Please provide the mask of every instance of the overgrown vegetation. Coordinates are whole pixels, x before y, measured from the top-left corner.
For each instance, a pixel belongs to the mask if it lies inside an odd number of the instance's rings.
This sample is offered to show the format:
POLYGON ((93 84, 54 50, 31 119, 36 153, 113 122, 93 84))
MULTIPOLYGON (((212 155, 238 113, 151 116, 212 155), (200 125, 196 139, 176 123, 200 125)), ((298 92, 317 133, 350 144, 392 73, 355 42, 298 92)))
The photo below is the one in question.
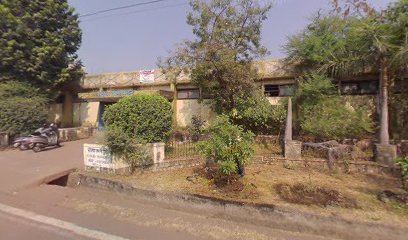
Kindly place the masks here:
POLYGON ((401 171, 401 175, 405 189, 408 191, 408 156, 404 156, 406 157, 400 157, 396 159, 396 162, 399 166, 401 171))
POLYGON ((227 116, 218 116, 214 123, 209 129, 210 136, 208 140, 199 143, 198 146, 199 152, 209 161, 215 162, 218 166, 221 173, 225 176, 229 177, 234 174, 237 173, 244 177, 245 173, 245 165, 249 163, 253 154, 253 142, 254 134, 251 132, 246 132, 242 127, 232 124, 229 120, 227 116))
POLYGON ((30 134, 34 129, 41 127, 47 120, 47 107, 48 99, 38 91, 38 89, 28 84, 19 82, 6 82, 4 83, 0 83, 0 132, 7 132, 13 136, 18 135, 30 134))
POLYGON ((194 142, 198 141, 201 135, 204 131, 204 126, 206 122, 200 115, 193 115, 195 116, 192 116, 190 127, 189 125, 188 130, 192 139, 194 142))
POLYGON ((135 138, 147 143, 158 142, 165 142, 171 134, 172 110, 170 102, 162 96, 155 95, 139 94, 140 95, 129 96, 121 99, 116 103, 108 107, 105 111, 103 117, 107 129, 120 129, 129 138, 135 138))
POLYGON ((315 73, 312 73, 298 79, 298 86, 295 91, 294 100, 297 110, 298 119, 301 130, 304 134, 308 134, 318 138, 334 139, 339 140, 346 138, 358 138, 373 132, 373 122, 366 108, 354 109, 346 105, 336 93, 334 85, 331 80, 323 75, 315 73))
POLYGON ((388 109, 388 94, 390 81, 399 78, 407 73, 408 46, 407 41, 408 27, 407 8, 408 4, 406 0, 400 0, 390 4, 384 11, 378 11, 369 5, 366 0, 344 1, 333 0, 333 11, 328 14, 318 14, 301 34, 296 35, 290 38, 286 46, 289 57, 294 62, 299 63, 303 69, 314 70, 329 74, 334 77, 339 77, 360 75, 371 71, 378 74, 380 81, 381 104, 380 125, 380 144, 389 144, 388 109))
POLYGON ((232 122, 235 124, 242 126, 245 130, 250 131, 258 135, 267 135, 271 134, 278 135, 283 131, 286 117, 286 111, 285 104, 279 105, 271 105, 270 103, 261 91, 254 91, 252 95, 248 98, 244 99, 237 99, 237 106, 230 112, 229 116, 232 122))
POLYGON ((223 114, 231 117, 232 122, 256 133, 263 133, 278 132, 281 127, 281 112, 279 108, 275 109, 268 104, 266 99, 263 95, 256 92, 257 88, 253 81, 258 78, 257 71, 252 60, 264 57, 268 50, 261 44, 261 33, 262 23, 266 18, 271 6, 270 4, 262 4, 256 0, 214 0, 208 1, 194 0, 190 2, 192 9, 187 18, 187 23, 192 27, 195 39, 183 42, 170 57, 160 64, 170 79, 177 83, 178 76, 183 73, 190 74, 191 80, 194 85, 200 88, 202 95, 213 100, 206 101, 217 114, 223 114))

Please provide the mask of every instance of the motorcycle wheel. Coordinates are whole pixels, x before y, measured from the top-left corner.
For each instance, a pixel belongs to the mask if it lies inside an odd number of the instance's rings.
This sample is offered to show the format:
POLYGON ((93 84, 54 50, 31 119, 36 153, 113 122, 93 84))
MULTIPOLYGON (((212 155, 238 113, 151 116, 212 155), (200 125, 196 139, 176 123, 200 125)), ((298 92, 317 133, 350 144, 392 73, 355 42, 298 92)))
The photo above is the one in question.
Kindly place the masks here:
POLYGON ((33 151, 36 152, 40 152, 42 149, 41 144, 38 144, 38 143, 33 146, 33 151))
POLYGON ((26 145, 22 144, 20 146, 19 144, 19 149, 22 151, 28 150, 30 148, 26 145))

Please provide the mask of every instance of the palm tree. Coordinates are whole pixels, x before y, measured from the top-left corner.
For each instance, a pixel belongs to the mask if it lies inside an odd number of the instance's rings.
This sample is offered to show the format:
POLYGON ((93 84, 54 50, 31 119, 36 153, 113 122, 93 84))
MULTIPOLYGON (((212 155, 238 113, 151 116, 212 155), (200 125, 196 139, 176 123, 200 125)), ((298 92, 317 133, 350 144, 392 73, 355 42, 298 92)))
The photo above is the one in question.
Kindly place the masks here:
POLYGON ((346 37, 349 46, 336 53, 333 53, 333 60, 326 63, 321 66, 321 70, 330 70, 334 73, 350 74, 363 73, 368 71, 376 71, 379 73, 380 91, 380 126, 379 143, 382 145, 389 145, 389 128, 388 103, 389 81, 396 78, 402 69, 407 70, 408 48, 408 22, 406 18, 403 14, 408 10, 408 5, 407 1, 403 0, 389 6, 386 11, 379 13, 372 10, 369 11, 370 15, 359 18, 353 16, 346 19, 347 25, 345 38, 346 37))

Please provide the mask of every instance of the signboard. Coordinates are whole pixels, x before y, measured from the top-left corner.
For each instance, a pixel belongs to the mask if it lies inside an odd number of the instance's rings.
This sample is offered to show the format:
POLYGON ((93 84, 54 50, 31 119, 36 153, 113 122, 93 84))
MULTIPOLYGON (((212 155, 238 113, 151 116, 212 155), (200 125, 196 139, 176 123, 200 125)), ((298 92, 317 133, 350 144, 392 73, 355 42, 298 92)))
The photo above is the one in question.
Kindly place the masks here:
POLYGON ((107 147, 102 145, 92 144, 84 144, 84 162, 85 166, 94 167, 109 168, 113 168, 113 159, 112 155, 107 147))
POLYGON ((141 70, 140 72, 139 70, 140 78, 140 83, 153 83, 155 81, 154 70, 141 70))
POLYGON ((121 90, 102 91, 95 92, 81 93, 78 94, 79 99, 80 98, 85 99, 104 98, 118 98, 132 95, 134 94, 134 90, 132 89, 123 89, 121 90))

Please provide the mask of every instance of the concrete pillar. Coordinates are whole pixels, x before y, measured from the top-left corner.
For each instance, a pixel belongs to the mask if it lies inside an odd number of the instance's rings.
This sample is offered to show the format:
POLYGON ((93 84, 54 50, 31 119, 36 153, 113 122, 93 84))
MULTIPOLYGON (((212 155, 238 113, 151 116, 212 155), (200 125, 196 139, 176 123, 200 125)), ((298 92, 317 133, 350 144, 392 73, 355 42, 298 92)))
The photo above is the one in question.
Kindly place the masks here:
POLYGON ((387 165, 393 167, 395 166, 395 159, 397 156, 397 150, 396 145, 392 145, 388 144, 387 145, 381 144, 375 144, 374 156, 376 161, 379 163, 387 165))
POLYGON ((172 125, 173 129, 177 128, 178 127, 177 112, 177 87, 176 80, 173 80, 170 85, 170 89, 173 91, 173 95, 172 106, 173 110, 172 125))
POLYGON ((64 95, 63 112, 62 121, 61 123, 62 127, 72 127, 73 125, 73 93, 69 91, 66 91, 62 94, 64 95))

